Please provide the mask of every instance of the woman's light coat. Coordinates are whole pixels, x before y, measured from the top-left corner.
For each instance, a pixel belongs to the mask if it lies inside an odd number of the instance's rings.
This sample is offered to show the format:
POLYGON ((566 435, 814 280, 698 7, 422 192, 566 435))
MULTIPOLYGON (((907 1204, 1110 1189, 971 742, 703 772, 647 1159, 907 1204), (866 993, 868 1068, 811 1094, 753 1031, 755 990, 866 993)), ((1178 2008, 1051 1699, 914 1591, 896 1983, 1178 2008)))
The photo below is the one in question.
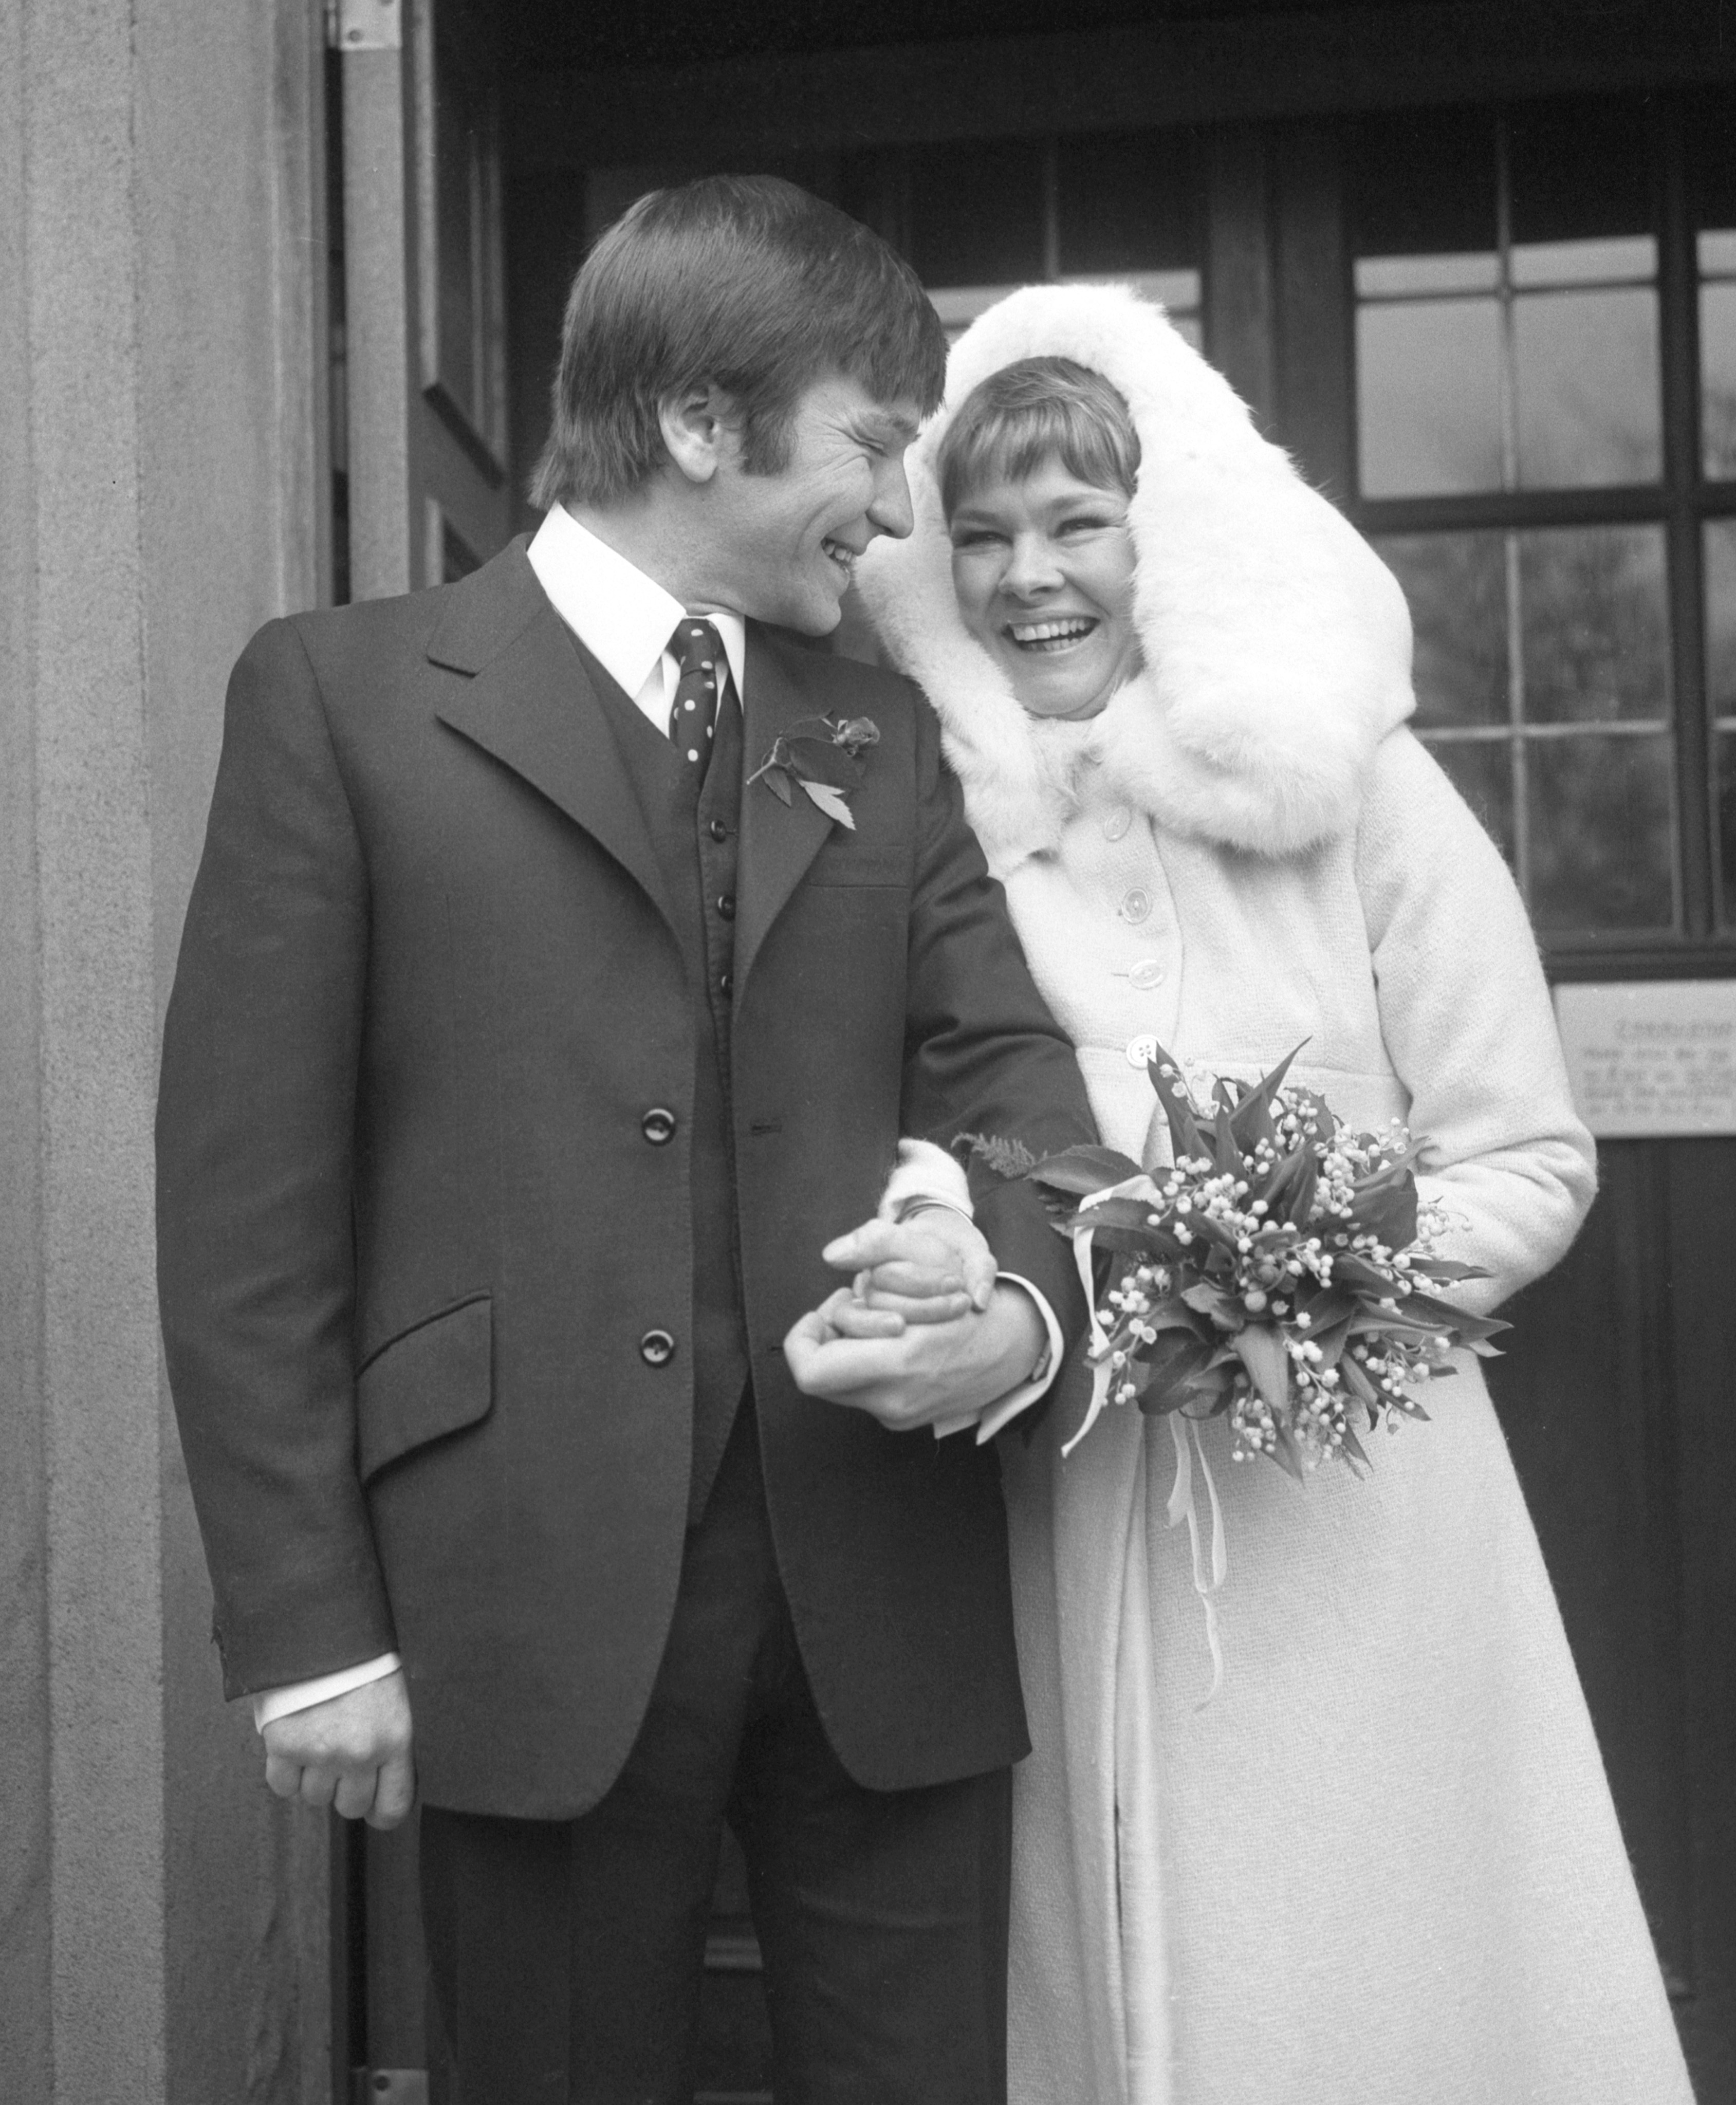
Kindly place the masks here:
MULTIPOLYGON (((1004 1441, 1023 1672, 1036 1752, 1018 1772, 1011 2014, 1014 2105, 1686 2105, 1687 2078, 1554 1597, 1480 1370, 1464 1356, 1430 1401, 1433 1420, 1377 1441, 1368 1482, 1326 1469, 1301 1489, 1267 1462, 1232 1464, 1223 1421, 1202 1428, 1227 1527, 1224 1688, 1201 1710, 1210 1673, 1185 1538, 1166 1525, 1174 1455, 1166 1427, 1112 1410, 1064 1462, 1085 1391, 1072 1388, 1028 1450, 1004 1441)), ((1156 311, 1119 288, 1042 288, 1017 293, 982 317, 954 349, 946 407, 911 454, 915 532, 863 558, 862 594, 891 656, 925 687, 1043 993, 1074 1040, 1105 1141, 1150 1163, 1166 1159, 1162 1120, 1129 1042, 1150 1033, 1183 1058, 1251 1077, 1307 1040, 1294 1075, 1359 1126, 1402 1118, 1429 1142, 1423 1183, 1457 1218, 1451 1250, 1494 1275, 1461 1298, 1487 1309, 1559 1259, 1592 1199, 1593 1149, 1571 1106, 1546 991, 1524 913, 1500 856, 1404 721, 1412 711, 1409 620, 1398 586, 1363 541, 1253 429, 1244 406, 1156 311), (1143 448, 1132 525, 1144 673, 1087 724, 1036 723, 957 616, 933 463, 946 421, 978 380, 1018 357, 1058 352, 1102 371, 1127 398, 1143 448)))

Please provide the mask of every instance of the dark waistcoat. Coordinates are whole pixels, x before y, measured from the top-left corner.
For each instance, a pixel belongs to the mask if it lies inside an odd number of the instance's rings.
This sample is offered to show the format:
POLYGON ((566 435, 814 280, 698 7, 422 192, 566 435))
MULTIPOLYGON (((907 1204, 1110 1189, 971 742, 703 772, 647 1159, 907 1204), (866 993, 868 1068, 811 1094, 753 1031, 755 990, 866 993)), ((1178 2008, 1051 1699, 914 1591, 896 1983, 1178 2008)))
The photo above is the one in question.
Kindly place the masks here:
POLYGON ((694 1266, 692 1323, 694 1418, 689 1522, 702 1512, 735 1415, 746 1387, 749 1363, 741 1292, 730 1078, 730 1041, 735 908, 744 763, 740 709, 732 685, 718 714, 711 759, 703 778, 586 651, 587 665, 638 793, 673 906, 687 963, 696 1054, 693 1128, 689 1137, 694 1266))

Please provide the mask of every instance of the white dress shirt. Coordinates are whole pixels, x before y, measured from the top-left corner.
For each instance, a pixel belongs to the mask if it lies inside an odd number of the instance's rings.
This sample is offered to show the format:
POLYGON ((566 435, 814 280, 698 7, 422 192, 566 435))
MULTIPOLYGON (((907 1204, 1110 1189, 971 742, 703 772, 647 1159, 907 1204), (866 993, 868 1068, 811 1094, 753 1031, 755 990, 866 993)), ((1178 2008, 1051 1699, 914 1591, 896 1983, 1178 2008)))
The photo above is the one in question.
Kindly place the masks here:
MULTIPOLYGON (((548 512, 526 551, 530 564, 557 612, 659 732, 666 735, 680 668, 668 646, 680 621, 698 615, 711 621, 721 636, 736 695, 745 694, 745 628, 741 615, 709 606, 687 606, 558 506, 548 512)), ((881 1210, 901 1218, 924 1204, 942 1205, 970 1216, 970 1203, 956 1162, 925 1143, 905 1142, 881 1210)), ((1048 1390, 1059 1365, 1064 1345, 1058 1321, 1045 1296, 1017 1274, 999 1276, 1031 1294, 1045 1325, 1048 1343, 1031 1377, 991 1406, 942 1420, 934 1428, 937 1438, 975 1426, 979 1443, 989 1439, 1048 1390)), ((391 1651, 333 1674, 262 1692, 252 1698, 256 1727, 348 1692, 396 1670, 402 1661, 391 1651)))

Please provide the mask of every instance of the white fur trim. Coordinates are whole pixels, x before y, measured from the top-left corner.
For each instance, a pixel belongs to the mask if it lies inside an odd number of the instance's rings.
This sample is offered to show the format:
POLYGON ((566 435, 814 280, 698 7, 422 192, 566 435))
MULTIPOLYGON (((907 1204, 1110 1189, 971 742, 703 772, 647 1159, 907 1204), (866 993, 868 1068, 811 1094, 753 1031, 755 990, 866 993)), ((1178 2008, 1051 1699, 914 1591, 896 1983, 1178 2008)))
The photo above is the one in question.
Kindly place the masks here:
POLYGON ((858 562, 857 581, 880 637, 896 662, 922 685, 941 717, 948 756, 964 783, 971 819, 997 872, 1059 838, 1073 760, 1097 758, 1128 799, 1175 830, 1276 858, 1292 855, 1353 825, 1363 777, 1379 740, 1412 713, 1410 619, 1398 582, 1349 523, 1303 480, 1282 451, 1259 437, 1242 402, 1153 306, 1123 287, 1030 287, 988 309, 953 347, 945 404, 909 454, 915 527, 907 541, 877 540, 858 562), (1130 517, 1139 559, 1134 606, 1147 671, 1089 726, 1033 728, 1004 676, 963 626, 951 590, 950 551, 933 465, 941 438, 958 405, 981 380, 1017 359, 1063 355, 1103 373, 1128 400, 1143 454, 1130 517))

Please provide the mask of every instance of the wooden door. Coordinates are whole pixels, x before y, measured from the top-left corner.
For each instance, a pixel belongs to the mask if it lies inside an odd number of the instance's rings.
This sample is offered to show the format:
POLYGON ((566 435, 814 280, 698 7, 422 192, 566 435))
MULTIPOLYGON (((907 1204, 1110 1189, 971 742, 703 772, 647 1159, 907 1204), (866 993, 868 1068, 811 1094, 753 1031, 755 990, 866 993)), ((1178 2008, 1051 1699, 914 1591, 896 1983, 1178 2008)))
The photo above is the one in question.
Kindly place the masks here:
MULTIPOLYGON (((341 598, 370 598, 454 580, 496 552, 511 534, 498 60, 490 11, 463 0, 341 0, 333 16, 328 79, 334 221, 333 344, 335 568, 341 598)), ((432 2091, 414 1821, 389 1835, 336 1824, 334 1878, 339 2051, 351 2095, 374 2105, 422 2105, 432 2091)), ((432 2071, 432 2097, 445 2088, 437 2064, 432 2071)))

